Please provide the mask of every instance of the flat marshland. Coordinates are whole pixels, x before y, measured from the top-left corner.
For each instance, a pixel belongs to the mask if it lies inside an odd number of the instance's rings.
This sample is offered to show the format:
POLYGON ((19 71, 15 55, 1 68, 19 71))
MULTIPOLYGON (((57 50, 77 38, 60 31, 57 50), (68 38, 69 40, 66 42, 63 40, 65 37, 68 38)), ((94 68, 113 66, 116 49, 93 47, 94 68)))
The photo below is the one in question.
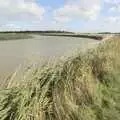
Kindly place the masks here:
POLYGON ((4 41, 9 40, 14 40, 25 39, 29 39, 33 37, 29 34, 27 33, 18 33, 20 34, 16 33, 0 33, 0 41, 2 41, 6 40, 4 41))
POLYGON ((0 92, 0 120, 119 120, 120 118, 120 58, 120 36, 115 36, 105 41, 100 43, 97 47, 93 48, 89 48, 85 53, 80 52, 76 53, 69 57, 65 60, 59 60, 55 63, 51 64, 43 64, 40 68, 32 66, 26 69, 23 76, 19 78, 15 76, 15 74, 8 79, 3 88, 0 92))

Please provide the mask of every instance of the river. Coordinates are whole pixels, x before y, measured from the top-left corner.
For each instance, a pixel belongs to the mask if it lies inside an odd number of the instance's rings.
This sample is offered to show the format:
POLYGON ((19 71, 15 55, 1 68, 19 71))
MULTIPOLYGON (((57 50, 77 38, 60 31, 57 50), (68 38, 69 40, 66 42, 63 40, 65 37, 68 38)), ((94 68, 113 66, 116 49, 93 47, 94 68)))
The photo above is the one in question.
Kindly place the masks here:
POLYGON ((27 60, 31 60, 40 56, 45 57, 54 57, 54 56, 58 57, 63 55, 69 51, 69 52, 74 50, 78 48, 79 48, 82 50, 90 48, 93 42, 94 43, 99 42, 97 41, 92 39, 80 38, 69 37, 51 36, 41 36, 37 35, 33 37, 35 38, 20 40, 14 40, 0 41, 0 77, 8 75, 15 71, 19 65, 24 63, 27 60))

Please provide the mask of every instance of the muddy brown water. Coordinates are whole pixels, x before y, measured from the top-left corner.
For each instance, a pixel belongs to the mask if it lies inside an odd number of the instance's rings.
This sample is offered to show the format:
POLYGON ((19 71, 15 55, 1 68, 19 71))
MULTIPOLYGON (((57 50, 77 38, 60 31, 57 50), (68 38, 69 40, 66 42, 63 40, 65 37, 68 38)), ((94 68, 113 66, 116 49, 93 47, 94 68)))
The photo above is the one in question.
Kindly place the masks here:
POLYGON ((16 70, 19 65, 24 63, 24 62, 28 60, 33 60, 34 62, 35 58, 36 58, 40 56, 47 57, 52 57, 57 56, 55 57, 61 56, 69 51, 73 51, 75 49, 80 48, 81 50, 88 49, 91 45, 95 45, 93 44, 99 42, 97 41, 92 39, 82 38, 65 37, 53 36, 39 36, 37 35, 33 37, 35 38, 30 39, 18 40, 16 40, 0 41, 0 76, 1 78, 5 76, 7 76, 16 70))

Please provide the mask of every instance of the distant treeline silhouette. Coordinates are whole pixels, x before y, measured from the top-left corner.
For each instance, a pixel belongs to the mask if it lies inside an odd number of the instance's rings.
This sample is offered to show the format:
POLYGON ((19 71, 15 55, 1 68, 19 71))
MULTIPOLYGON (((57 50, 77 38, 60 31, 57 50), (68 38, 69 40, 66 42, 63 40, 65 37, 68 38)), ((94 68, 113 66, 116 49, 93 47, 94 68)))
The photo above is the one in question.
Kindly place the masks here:
MULTIPOLYGON (((57 30, 47 30, 43 31, 45 30, 41 30, 35 31, 37 30, 33 31, 35 30, 27 30, 23 31, 0 31, 0 33, 69 33, 74 34, 75 32, 64 31, 63 29, 63 31, 57 30)), ((99 33, 95 33, 98 34, 120 34, 120 32, 97 32, 99 33)), ((85 33, 88 34, 92 34, 90 33, 85 33)))
POLYGON ((120 34, 120 32, 99 32, 101 33, 97 33, 100 34, 120 34))
POLYGON ((49 30, 47 31, 0 31, 0 33, 75 33, 73 32, 63 31, 59 31, 49 30))

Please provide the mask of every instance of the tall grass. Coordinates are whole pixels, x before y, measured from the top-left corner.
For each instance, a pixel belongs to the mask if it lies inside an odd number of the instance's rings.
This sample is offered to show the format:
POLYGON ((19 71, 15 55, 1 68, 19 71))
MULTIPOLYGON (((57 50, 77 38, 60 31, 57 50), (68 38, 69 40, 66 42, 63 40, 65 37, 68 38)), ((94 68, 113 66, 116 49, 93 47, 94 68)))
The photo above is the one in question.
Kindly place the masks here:
POLYGON ((0 90, 0 120, 119 120, 120 118, 120 58, 120 42, 119 37, 114 37, 113 39, 106 41, 94 49, 89 50, 86 54, 82 54, 74 55, 73 57, 69 57, 66 61, 60 61, 56 64, 48 65, 44 65, 38 69, 34 68, 28 68, 25 72, 24 76, 19 79, 12 78, 7 85, 6 89, 0 90))

